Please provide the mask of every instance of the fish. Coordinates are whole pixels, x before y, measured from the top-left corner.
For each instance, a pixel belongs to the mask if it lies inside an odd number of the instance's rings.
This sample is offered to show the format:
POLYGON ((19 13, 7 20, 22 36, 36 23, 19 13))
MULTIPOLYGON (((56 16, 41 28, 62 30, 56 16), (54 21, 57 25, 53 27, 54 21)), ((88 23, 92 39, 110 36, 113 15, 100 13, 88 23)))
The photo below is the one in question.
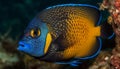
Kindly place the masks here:
POLYGON ((25 29, 23 37, 21 39, 18 44, 18 50, 27 54, 35 58, 41 60, 39 61, 52 62, 58 64, 68 64, 73 66, 77 66, 82 63, 82 61, 86 60, 91 59, 97 56, 101 50, 102 46, 102 38, 106 38, 111 39, 114 35, 113 31, 108 34, 104 31, 106 27, 105 26, 101 24, 102 15, 99 9, 95 6, 87 4, 59 4, 61 5, 57 5, 49 7, 43 10, 35 16, 25 29))

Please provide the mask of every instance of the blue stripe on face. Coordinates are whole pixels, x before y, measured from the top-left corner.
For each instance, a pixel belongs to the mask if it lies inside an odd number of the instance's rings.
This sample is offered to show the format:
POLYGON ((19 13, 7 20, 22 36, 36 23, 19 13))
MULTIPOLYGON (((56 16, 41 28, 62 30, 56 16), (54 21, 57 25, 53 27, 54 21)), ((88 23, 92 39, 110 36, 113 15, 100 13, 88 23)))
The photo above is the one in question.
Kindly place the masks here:
POLYGON ((41 49, 39 50, 33 54, 37 54, 35 55, 36 57, 40 56, 40 54, 44 55, 44 51, 46 40, 47 35, 48 33, 48 29, 46 24, 44 23, 43 22, 40 28, 41 30, 41 35, 38 39, 38 41, 40 41, 40 43, 38 43, 38 46, 40 47, 37 47, 41 49), (40 52, 40 50, 41 50, 41 51, 40 52))

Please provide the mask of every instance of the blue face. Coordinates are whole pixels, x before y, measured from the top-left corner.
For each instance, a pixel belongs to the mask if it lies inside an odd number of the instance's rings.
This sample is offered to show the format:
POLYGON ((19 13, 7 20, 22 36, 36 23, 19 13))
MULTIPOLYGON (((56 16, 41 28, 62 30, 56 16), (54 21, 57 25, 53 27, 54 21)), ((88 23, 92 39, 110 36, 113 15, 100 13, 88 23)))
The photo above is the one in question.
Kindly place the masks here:
POLYGON ((41 22, 40 19, 34 18, 31 22, 26 29, 24 33, 24 35, 22 39, 19 43, 18 50, 26 53, 32 56, 39 57, 44 55, 44 50, 45 46, 46 38, 48 31, 48 29, 45 23, 41 22))

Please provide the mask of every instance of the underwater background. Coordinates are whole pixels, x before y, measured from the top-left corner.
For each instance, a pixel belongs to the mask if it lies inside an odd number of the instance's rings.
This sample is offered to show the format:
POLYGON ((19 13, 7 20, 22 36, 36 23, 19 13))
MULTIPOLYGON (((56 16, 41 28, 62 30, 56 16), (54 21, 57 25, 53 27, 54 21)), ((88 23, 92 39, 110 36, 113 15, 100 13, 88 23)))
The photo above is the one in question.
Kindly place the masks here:
MULTIPOLYGON (((103 51, 102 54, 98 55, 101 56, 96 59, 91 60, 89 62, 85 62, 77 67, 72 67, 68 65, 59 65, 52 63, 48 63, 41 61, 33 60, 25 55, 26 54, 20 53, 20 52, 16 50, 18 42, 19 41, 21 36, 22 36, 23 32, 27 25, 32 19, 38 13, 42 10, 50 6, 56 5, 59 4, 66 4, 70 3, 81 4, 88 4, 93 5, 99 7, 102 2, 102 0, 0 0, 0 69, 89 69, 94 69, 92 68, 88 68, 93 65, 94 61, 94 60, 98 61, 102 61, 100 59, 104 58, 106 55, 109 56, 111 55, 107 53, 112 50, 110 49, 113 48, 114 44, 114 39, 109 42, 104 42, 104 45, 107 47, 102 47, 106 49, 104 49, 105 51, 108 47, 107 52, 105 52, 103 51), (112 46, 108 46, 109 43, 112 46), (105 56, 102 56, 103 55, 105 56)), ((106 22, 107 18, 108 18, 109 14, 106 9, 102 13, 104 18, 102 20, 103 23, 106 22)), ((108 68, 103 68, 106 69, 110 69, 108 68)), ((93 68, 95 69, 97 69, 97 68, 93 68)), ((100 69, 102 69, 101 67, 100 69)))

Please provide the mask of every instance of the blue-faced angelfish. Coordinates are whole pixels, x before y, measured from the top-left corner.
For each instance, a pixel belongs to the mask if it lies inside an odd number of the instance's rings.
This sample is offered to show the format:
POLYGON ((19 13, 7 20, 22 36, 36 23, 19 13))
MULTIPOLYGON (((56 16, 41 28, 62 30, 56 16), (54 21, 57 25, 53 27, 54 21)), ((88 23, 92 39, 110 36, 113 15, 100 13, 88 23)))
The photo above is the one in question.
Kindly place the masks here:
POLYGON ((18 50, 30 55, 42 61, 52 62, 60 64, 69 64, 75 66, 79 64, 81 60, 86 60, 94 57, 98 55, 100 51, 102 44, 102 40, 101 38, 105 37, 110 38, 114 35, 113 34, 107 35, 109 36, 104 35, 104 32, 105 26, 103 30, 102 25, 100 25, 102 16, 98 8, 94 6, 85 4, 63 4, 61 5, 57 5, 50 7, 47 8, 42 11, 37 15, 33 19, 29 24, 24 32, 24 36, 23 37, 20 41, 19 43, 18 50))

